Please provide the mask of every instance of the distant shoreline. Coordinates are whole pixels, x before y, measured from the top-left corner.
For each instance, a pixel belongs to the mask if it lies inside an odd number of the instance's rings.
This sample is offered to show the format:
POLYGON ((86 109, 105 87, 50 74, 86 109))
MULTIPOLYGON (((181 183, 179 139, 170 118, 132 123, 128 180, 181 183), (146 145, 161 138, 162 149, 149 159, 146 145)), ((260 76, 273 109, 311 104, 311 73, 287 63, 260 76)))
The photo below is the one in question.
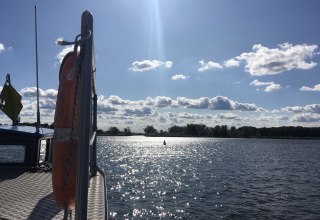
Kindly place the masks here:
MULTIPOLYGON (((267 127, 258 128, 250 126, 244 126, 237 128, 233 126, 229 127, 226 125, 217 125, 214 127, 209 127, 203 124, 188 124, 184 126, 177 126, 175 125, 171 127, 166 131, 161 130, 159 131, 152 126, 147 126, 143 129, 145 133, 138 133, 132 132, 129 127, 125 128, 121 131, 116 127, 111 127, 106 131, 99 129, 97 131, 97 136, 137 136, 137 135, 149 137, 182 137, 205 138, 245 138, 268 139, 283 139, 316 140, 320 140, 320 127, 283 126, 279 127, 267 127)), ((53 122, 51 125, 47 124, 41 124, 41 127, 54 129, 53 122)), ((20 123, 20 125, 29 126, 35 126, 37 123, 29 123, 20 123)))
POLYGON ((286 139, 293 140, 320 140, 320 137, 275 137, 265 137, 259 136, 241 137, 218 137, 200 136, 192 136, 174 135, 163 135, 165 136, 159 135, 154 135, 136 134, 129 135, 119 134, 115 135, 109 134, 97 134, 97 136, 106 137, 104 136, 117 137, 130 137, 135 136, 154 137, 158 137, 169 138, 173 137, 190 138, 206 138, 231 139, 277 139, 282 140, 286 139))

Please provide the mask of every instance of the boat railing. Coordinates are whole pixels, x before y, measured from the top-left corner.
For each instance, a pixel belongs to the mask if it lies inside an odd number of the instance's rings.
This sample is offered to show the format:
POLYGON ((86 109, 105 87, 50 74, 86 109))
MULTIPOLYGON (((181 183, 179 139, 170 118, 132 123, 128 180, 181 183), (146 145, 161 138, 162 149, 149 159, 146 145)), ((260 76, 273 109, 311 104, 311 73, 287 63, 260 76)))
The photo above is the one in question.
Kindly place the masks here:
POLYGON ((81 33, 89 33, 91 37, 87 37, 82 40, 80 47, 82 51, 82 62, 80 75, 79 94, 79 116, 79 124, 78 135, 79 139, 78 152, 77 175, 76 196, 75 215, 75 219, 87 219, 88 195, 89 180, 90 176, 96 172, 96 135, 97 121, 96 105, 95 76, 94 78, 95 70, 94 43, 93 42, 93 18, 89 10, 82 13, 81 28, 81 33))

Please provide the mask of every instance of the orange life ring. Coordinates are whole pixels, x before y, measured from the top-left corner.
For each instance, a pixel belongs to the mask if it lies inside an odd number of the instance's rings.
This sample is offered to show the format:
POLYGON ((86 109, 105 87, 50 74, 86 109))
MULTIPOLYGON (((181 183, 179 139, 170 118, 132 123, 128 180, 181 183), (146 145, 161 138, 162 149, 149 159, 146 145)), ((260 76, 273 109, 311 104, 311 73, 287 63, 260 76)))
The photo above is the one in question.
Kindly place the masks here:
POLYGON ((73 69, 73 66, 75 61, 74 56, 74 52, 69 52, 64 58, 60 68, 59 75, 60 80, 56 104, 56 107, 54 121, 54 138, 52 150, 52 182, 55 199, 59 207, 65 209, 70 210, 75 207, 76 174, 77 160, 77 147, 78 141, 75 135, 71 137, 72 125, 74 119, 74 130, 76 134, 78 123, 78 113, 73 116, 74 111, 78 112, 74 106, 74 102, 77 83, 76 74, 70 79, 70 73, 73 69))

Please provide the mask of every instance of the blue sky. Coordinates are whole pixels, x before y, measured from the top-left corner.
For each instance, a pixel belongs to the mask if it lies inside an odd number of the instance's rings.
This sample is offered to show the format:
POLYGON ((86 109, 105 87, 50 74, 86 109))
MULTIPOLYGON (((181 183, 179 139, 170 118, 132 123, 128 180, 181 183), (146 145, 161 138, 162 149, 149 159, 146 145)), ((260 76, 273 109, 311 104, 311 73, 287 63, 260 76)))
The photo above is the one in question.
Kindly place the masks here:
MULTIPOLYGON (((94 32, 97 68, 97 86, 99 97, 99 128, 106 129, 111 126, 128 127, 140 132, 145 125, 153 125, 158 129, 166 130, 170 126, 191 123, 203 123, 209 126, 224 124, 238 127, 243 125, 262 126, 279 126, 283 125, 320 126, 320 69, 319 65, 320 51, 319 1, 285 0, 281 1, 191 0, 143 0, 43 1, 15 1, 1 2, 0 13, 0 75, 4 83, 6 73, 11 73, 13 84, 23 97, 24 108, 21 114, 21 121, 35 121, 35 115, 35 66, 34 19, 34 5, 37 5, 40 86, 42 90, 41 105, 41 121, 50 123, 53 121, 55 102, 58 85, 58 74, 61 56, 69 49, 54 44, 59 37, 71 40, 79 33, 81 13, 86 9, 90 10, 94 17, 94 32)), ((10 123, 4 115, 0 113, 0 123, 10 123)))

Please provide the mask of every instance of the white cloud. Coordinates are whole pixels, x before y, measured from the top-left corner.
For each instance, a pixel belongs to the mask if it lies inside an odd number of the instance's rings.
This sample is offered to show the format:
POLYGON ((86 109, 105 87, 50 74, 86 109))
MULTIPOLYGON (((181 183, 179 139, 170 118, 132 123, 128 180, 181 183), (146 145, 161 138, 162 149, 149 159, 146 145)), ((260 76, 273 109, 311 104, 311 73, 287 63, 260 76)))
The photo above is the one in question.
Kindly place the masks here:
POLYGON ((163 116, 159 116, 158 119, 158 121, 162 123, 166 123, 167 121, 167 119, 163 116))
MULTIPOLYGON (((243 126, 245 125, 258 127, 262 126, 303 125, 313 125, 317 126, 320 120, 320 113, 317 113, 316 106, 312 105, 293 109, 287 109, 298 113, 290 118, 285 114, 281 115, 278 110, 276 113, 266 112, 267 115, 257 113, 260 110, 253 104, 240 103, 236 101, 231 100, 226 97, 219 96, 212 98, 202 97, 202 99, 189 99, 185 98, 184 102, 179 102, 185 106, 179 106, 181 110, 174 109, 168 100, 175 101, 171 99, 173 98, 160 96, 151 99, 153 104, 149 106, 141 106, 138 101, 127 100, 129 104, 117 105, 112 105, 107 98, 103 98, 103 96, 99 96, 98 105, 99 128, 106 129, 112 125, 116 126, 121 129, 128 126, 135 131, 139 131, 147 125, 154 124, 159 129, 165 130, 169 127, 175 125, 185 125, 189 123, 202 123, 212 127, 218 124, 221 125, 225 124, 229 126, 243 126), (208 110, 200 111, 188 110, 198 104, 197 108, 208 102, 207 110, 211 108, 220 110, 229 108, 230 110, 226 112, 219 112, 216 114, 207 114, 208 110), (251 113, 245 112, 234 112, 233 110, 247 110, 256 111, 251 113), (161 108, 167 105, 171 107, 157 112, 157 108, 161 108), (214 100, 217 105, 211 106, 214 100), (216 103, 223 103, 222 106, 216 103), (131 104, 136 102, 136 106, 131 104), (165 99, 168 101, 166 105, 165 99), (171 108, 174 112, 170 112, 171 108)), ((24 107, 21 113, 21 121, 31 122, 36 120, 36 103, 34 98, 24 97, 22 100, 24 107)), ((40 98, 40 103, 41 121, 51 123, 53 122, 55 103, 54 99, 40 98)))
POLYGON ((209 109, 214 110, 232 110, 234 109, 233 104, 234 106, 234 102, 226 97, 221 96, 217 96, 209 100, 209 109))
POLYGON ((200 60, 199 63, 201 66, 198 70, 199 72, 203 72, 208 70, 217 69, 222 69, 223 67, 218 63, 211 61, 205 62, 204 60, 200 60))
MULTIPOLYGON (((149 97, 145 100, 126 100, 119 97, 120 96, 111 95, 108 99, 103 96, 98 96, 98 111, 101 113, 113 113, 120 114, 124 112, 126 115, 133 114, 138 115, 154 113, 153 108, 166 108, 197 109, 222 110, 256 111, 263 111, 263 109, 258 107, 254 104, 242 103, 232 100, 222 96, 218 96, 211 98, 205 97, 201 97, 197 99, 191 99, 184 97, 179 97, 175 100, 169 97, 163 96, 157 96, 154 98, 149 97)), ((35 109, 35 102, 30 102, 28 98, 36 98, 36 89, 33 87, 27 87, 29 88, 22 89, 20 93, 23 95, 24 108, 35 109)), ((53 105, 51 103, 55 103, 55 100, 57 91, 52 89, 46 90, 40 89, 40 96, 49 100, 50 98, 50 103, 42 102, 42 105, 48 107, 53 108, 53 105)))
POLYGON ((240 65, 240 61, 233 58, 231 59, 230 59, 224 62, 224 66, 227 67, 238 67, 240 65))
POLYGON ((235 120, 240 120, 240 117, 236 114, 229 112, 227 113, 219 113, 215 115, 215 118, 218 119, 235 120))
POLYGON ((177 102, 180 107, 184 107, 192 109, 201 109, 220 110, 229 110, 250 111, 264 111, 264 109, 260 108, 258 108, 255 104, 241 103, 231 100, 226 97, 222 96, 217 96, 210 99, 207 97, 202 97, 198 99, 189 99, 185 97, 179 97, 177 98, 177 102))
POLYGON ((42 99, 40 100, 39 101, 39 107, 42 109, 48 109, 55 110, 56 105, 56 101, 51 99, 42 99))
POLYGON ((98 102, 97 105, 97 111, 101 113, 107 113, 114 112, 118 110, 116 107, 106 103, 102 103, 98 102))
POLYGON ((286 115, 278 115, 274 116, 276 120, 281 121, 285 121, 289 119, 290 118, 286 115))
MULTIPOLYGON (((39 96, 42 97, 54 99, 58 96, 57 95, 58 91, 54 89, 42 90, 40 87, 39 89, 39 96)), ((37 95, 37 88, 35 87, 26 87, 21 90, 20 93, 23 97, 36 97, 37 95)))
POLYGON ((142 72, 158 68, 163 66, 163 67, 168 69, 172 67, 173 63, 172 61, 167 61, 163 62, 158 60, 145 60, 141 61, 135 61, 132 63, 132 67, 129 69, 135 72, 142 72))
POLYGON ((100 113, 107 113, 114 112, 118 110, 117 107, 116 107, 111 104, 106 100, 104 99, 98 98, 97 105, 97 111, 100 113))
POLYGON ((267 92, 272 92, 278 90, 282 88, 281 85, 277 84, 276 84, 272 82, 272 84, 271 84, 266 87, 264 91, 267 92))
POLYGON ((139 116, 137 117, 143 116, 150 115, 154 114, 154 112, 152 108, 147 106, 142 106, 144 107, 129 107, 124 109, 124 115, 129 116, 139 116))
POLYGON ((161 107, 161 108, 170 106, 172 103, 172 99, 169 97, 161 96, 157 96, 155 99, 154 105, 157 107, 161 107))
POLYGON ((277 84, 273 82, 261 82, 257 80, 255 80, 251 82, 250 85, 257 87, 259 87, 266 86, 264 90, 266 92, 272 92, 280 89, 283 87, 279 84, 277 84))
POLYGON ((70 46, 66 46, 57 54, 56 59, 58 59, 61 64, 62 62, 62 61, 66 54, 74 50, 74 46, 72 45, 68 45, 70 46))
POLYGON ((205 97, 204 97, 197 99, 189 99, 185 97, 178 97, 177 100, 177 102, 180 107, 184 107, 196 109, 207 109, 209 105, 209 98, 205 97))
POLYGON ((261 82, 257 80, 255 80, 251 82, 250 85, 257 86, 255 87, 260 86, 266 86, 271 84, 271 82, 261 82))
POLYGON ((289 117, 285 115, 273 115, 265 116, 267 115, 262 115, 258 117, 254 120, 265 122, 272 122, 270 123, 275 122, 285 121, 289 120, 289 117))
POLYGON ((320 91, 320 84, 318 84, 313 87, 302 86, 300 89, 300 91, 320 91))
POLYGON ((296 106, 281 108, 282 111, 290 112, 301 113, 315 113, 320 114, 320 104, 311 104, 313 105, 300 106, 296 106))
POLYGON ((113 105, 125 105, 130 103, 130 101, 128 100, 124 100, 118 96, 112 95, 108 98, 108 102, 113 105))
POLYGON ((1 54, 4 50, 5 52, 5 48, 4 44, 0 43, 0 52, 1 54))
POLYGON ((295 122, 319 122, 320 120, 320 116, 319 114, 309 113, 300 113, 302 114, 297 114, 292 117, 291 120, 295 122))
POLYGON ((245 70, 254 76, 272 75, 277 74, 294 69, 301 69, 306 70, 314 67, 318 64, 312 61, 308 62, 314 55, 319 54, 316 51, 318 47, 317 45, 308 45, 304 44, 298 45, 294 45, 287 43, 279 44, 279 48, 271 48, 265 47, 260 44, 253 45, 253 52, 243 53, 234 59, 247 61, 246 62, 245 70))
POLYGON ((164 63, 164 67, 168 69, 170 69, 172 67, 173 63, 172 61, 167 61, 164 63))
POLYGON ((181 75, 183 74, 180 74, 172 76, 172 78, 170 79, 175 80, 185 80, 189 78, 189 76, 181 75))
POLYGON ((155 101, 155 100, 150 97, 147 97, 146 101, 145 102, 146 105, 154 105, 155 101))
POLYGON ((185 112, 182 112, 175 115, 175 116, 179 118, 186 119, 200 119, 213 118, 209 115, 195 114, 193 114, 185 112))

